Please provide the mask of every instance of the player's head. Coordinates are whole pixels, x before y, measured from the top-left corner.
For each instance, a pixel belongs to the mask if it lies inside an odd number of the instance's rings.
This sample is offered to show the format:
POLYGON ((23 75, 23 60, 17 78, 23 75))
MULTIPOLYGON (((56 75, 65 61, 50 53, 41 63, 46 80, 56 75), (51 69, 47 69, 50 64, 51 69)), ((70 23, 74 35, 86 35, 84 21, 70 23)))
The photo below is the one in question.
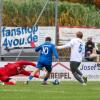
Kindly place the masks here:
POLYGON ((45 41, 47 41, 51 42, 51 37, 47 37, 46 36, 45 41))
POLYGON ((76 37, 82 39, 83 37, 83 33, 79 31, 79 32, 76 33, 76 37))
POLYGON ((88 41, 92 41, 92 37, 88 37, 87 40, 88 41))

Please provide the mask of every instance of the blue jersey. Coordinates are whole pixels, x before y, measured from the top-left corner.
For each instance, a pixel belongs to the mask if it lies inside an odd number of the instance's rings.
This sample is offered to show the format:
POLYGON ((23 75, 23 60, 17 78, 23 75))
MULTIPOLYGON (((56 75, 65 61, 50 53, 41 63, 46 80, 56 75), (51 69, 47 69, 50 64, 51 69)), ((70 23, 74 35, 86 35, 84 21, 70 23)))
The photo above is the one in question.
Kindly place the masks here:
POLYGON ((53 44, 49 42, 45 42, 45 43, 35 48, 36 53, 37 52, 41 52, 40 53, 39 57, 38 62, 48 65, 51 65, 52 63, 52 57, 53 53, 55 57, 57 59, 59 59, 57 51, 54 44, 53 44))

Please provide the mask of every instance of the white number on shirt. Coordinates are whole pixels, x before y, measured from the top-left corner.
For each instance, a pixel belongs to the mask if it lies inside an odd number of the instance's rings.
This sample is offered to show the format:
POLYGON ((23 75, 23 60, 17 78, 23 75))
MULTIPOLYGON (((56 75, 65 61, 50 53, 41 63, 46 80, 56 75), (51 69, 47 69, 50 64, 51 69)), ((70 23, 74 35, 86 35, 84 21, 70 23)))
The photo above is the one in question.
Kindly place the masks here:
POLYGON ((43 45, 42 49, 43 47, 42 51, 42 55, 43 54, 47 55, 48 53, 48 47, 44 47, 43 45))
POLYGON ((83 48, 83 45, 81 43, 79 46, 79 53, 81 53, 83 48))

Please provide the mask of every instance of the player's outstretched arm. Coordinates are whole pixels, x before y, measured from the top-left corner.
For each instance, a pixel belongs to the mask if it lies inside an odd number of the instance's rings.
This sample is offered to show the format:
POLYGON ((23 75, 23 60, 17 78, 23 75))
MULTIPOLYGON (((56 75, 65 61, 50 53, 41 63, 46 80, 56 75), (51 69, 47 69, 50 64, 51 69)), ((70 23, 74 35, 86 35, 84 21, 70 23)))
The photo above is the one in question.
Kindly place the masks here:
POLYGON ((70 44, 66 44, 61 46, 56 46, 57 49, 62 49, 71 47, 71 45, 70 44))
POLYGON ((71 41, 64 45, 58 46, 55 47, 58 49, 71 48, 73 46, 74 42, 72 39, 71 41))
POLYGON ((42 45, 41 45, 37 47, 35 47, 35 52, 39 52, 41 49, 42 45))
POLYGON ((18 61, 15 63, 21 65, 19 66, 27 65, 36 66, 36 64, 30 61, 25 61, 27 60, 23 61, 25 60, 20 60, 22 61, 18 61))
POLYGON ((57 51, 54 45, 53 44, 52 50, 53 48, 54 57, 55 55, 56 60, 59 60, 59 56, 57 51))

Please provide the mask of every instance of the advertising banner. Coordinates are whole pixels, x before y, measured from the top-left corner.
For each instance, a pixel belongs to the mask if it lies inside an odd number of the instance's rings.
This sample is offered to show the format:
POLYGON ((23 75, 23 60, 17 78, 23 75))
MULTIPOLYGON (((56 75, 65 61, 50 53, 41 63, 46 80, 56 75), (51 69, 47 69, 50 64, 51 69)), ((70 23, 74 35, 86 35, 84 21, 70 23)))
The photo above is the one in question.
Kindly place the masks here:
POLYGON ((5 49, 5 48, 9 48, 10 50, 10 48, 19 47, 28 47, 32 46, 30 44, 33 40, 37 46, 38 45, 39 45, 44 42, 46 36, 50 36, 52 39, 52 41, 55 45, 55 36, 56 32, 55 31, 55 27, 40 27, 37 26, 33 27, 29 28, 31 27, 1 27, 1 47, 5 49))
MULTIPOLYGON (((51 81, 55 79, 59 79, 61 81, 74 81, 76 80, 72 74, 70 70, 70 63, 68 62, 60 62, 59 64, 55 62, 53 62, 52 67, 53 67, 52 72, 50 76, 50 79, 49 80, 51 81)), ((82 63, 79 68, 79 69, 83 74, 83 75, 87 76, 89 82, 90 81, 100 81, 100 63, 94 62, 82 62, 82 63)), ((28 77, 21 75, 16 75, 18 76, 13 76, 13 78, 18 80, 19 81, 23 81, 27 80, 28 77)), ((25 70, 31 71, 32 72, 35 68, 36 67, 28 66, 27 66, 25 70)), ((4 65, 5 65, 10 62, 1 62, 0 65, 0 67, 4 67, 4 65)), ((46 72, 45 70, 40 72, 40 76, 44 76, 46 72)), ((33 80, 41 81, 43 79, 39 79, 35 78, 33 80)))
POLYGON ((80 66, 79 68, 81 72, 82 71, 83 74, 88 77, 88 80, 93 81, 100 81, 100 63, 92 62, 83 62, 80 66))
POLYGON ((64 44, 68 42, 73 38, 75 37, 75 33, 79 31, 83 32, 84 36, 84 38, 83 36, 84 41, 88 41, 87 40, 88 37, 92 37, 94 42, 96 43, 100 43, 100 28, 92 27, 69 27, 65 26, 67 27, 59 27, 59 43, 60 45, 64 44))

